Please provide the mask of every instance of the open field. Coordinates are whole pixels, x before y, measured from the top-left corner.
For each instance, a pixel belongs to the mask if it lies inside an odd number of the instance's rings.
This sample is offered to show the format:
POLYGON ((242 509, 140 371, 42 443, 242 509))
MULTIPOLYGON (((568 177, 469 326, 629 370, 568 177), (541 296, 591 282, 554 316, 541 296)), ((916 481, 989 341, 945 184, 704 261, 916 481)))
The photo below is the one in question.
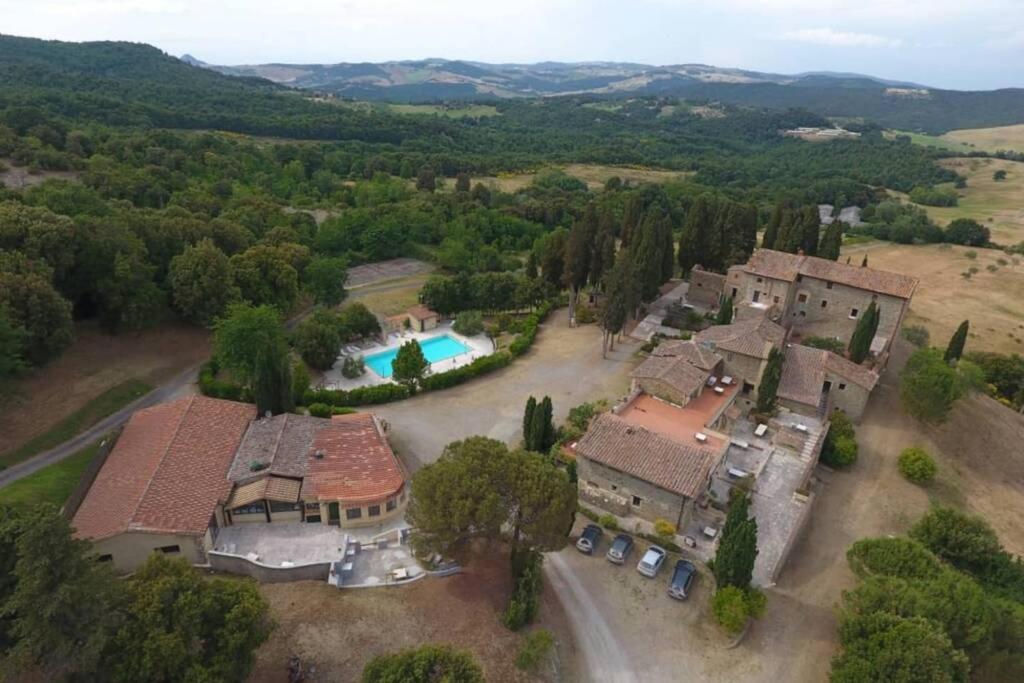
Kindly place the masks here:
POLYGON ((1012 150, 1018 152, 1024 152, 1024 124, 986 128, 951 130, 940 137, 945 141, 966 144, 968 148, 986 151, 1012 150))
MULTIPOLYGON (((623 180, 635 183, 662 183, 675 180, 681 180, 692 174, 687 172, 588 164, 571 164, 566 166, 553 167, 585 182, 592 190, 600 189, 609 178, 617 176, 623 180)), ((482 182, 505 192, 514 192, 528 186, 541 171, 536 172, 495 176, 484 176, 471 178, 473 183, 482 182)))
POLYGON ((904 135, 910 137, 912 143, 920 145, 958 152, 967 153, 971 151, 972 147, 964 142, 946 137, 900 130, 885 131, 885 137, 892 139, 893 138, 904 135))
POLYGON ((1024 353, 1024 260, 990 249, 972 249, 956 246, 926 245, 901 245, 893 243, 874 241, 843 248, 842 257, 852 256, 852 262, 859 263, 865 253, 872 267, 911 275, 921 280, 913 298, 907 322, 924 325, 929 331, 934 344, 943 346, 963 319, 971 320, 971 334, 967 349, 1024 353), (979 270, 966 280, 961 274, 973 267, 979 270), (965 255, 972 251, 978 254, 973 260, 965 255))
POLYGON ((23 505, 44 503, 59 507, 63 505, 77 485, 83 472, 96 455, 102 442, 101 439, 61 462, 48 466, 37 472, 0 489, 0 502, 12 505, 23 505))
POLYGON ((15 383, 7 396, 3 397, 3 408, 0 412, 0 453, 6 453, 20 447, 28 441, 46 432, 112 388, 131 380, 154 386, 209 358, 210 334, 208 330, 182 325, 167 325, 137 333, 111 335, 101 332, 94 323, 77 325, 75 343, 56 360, 15 383))
POLYGON ((151 385, 133 378, 117 384, 96 397, 49 429, 14 449, 0 454, 0 465, 7 466, 20 462, 36 454, 59 445, 135 400, 153 390, 151 385))
POLYGON ((322 581, 259 585, 277 625, 270 639, 258 650, 255 669, 249 680, 253 683, 275 683, 284 680, 289 655, 301 656, 304 666, 316 666, 315 681, 360 681, 363 666, 374 656, 428 643, 445 644, 471 651, 483 668, 487 681, 579 681, 573 667, 575 655, 565 618, 551 587, 545 586, 537 627, 550 629, 556 638, 556 665, 546 667, 541 676, 526 675, 513 665, 526 631, 514 634, 498 621, 511 584, 506 551, 495 545, 475 554, 461 574, 445 578, 427 578, 408 585, 383 588, 338 590, 322 581))
MULTIPOLYGON (((989 227, 994 242, 1006 245, 1024 241, 1024 163, 997 159, 977 158, 950 158, 939 161, 942 165, 955 170, 967 178, 967 187, 956 190, 959 196, 958 207, 940 207, 922 206, 938 224, 944 226, 958 218, 972 218, 989 227), (996 170, 1004 170, 1008 173, 1006 179, 998 182, 992 179, 996 170)), ((898 196, 907 201, 906 194, 893 192, 898 196)))
POLYGON ((479 118, 500 115, 496 107, 490 105, 468 104, 456 107, 451 107, 443 105, 425 104, 386 104, 386 108, 393 113, 404 114, 416 114, 439 115, 449 118, 479 118))
POLYGON ((346 302, 359 301, 367 306, 371 311, 386 316, 401 314, 418 302, 418 292, 429 277, 431 273, 420 273, 415 275, 378 282, 350 290, 346 302))

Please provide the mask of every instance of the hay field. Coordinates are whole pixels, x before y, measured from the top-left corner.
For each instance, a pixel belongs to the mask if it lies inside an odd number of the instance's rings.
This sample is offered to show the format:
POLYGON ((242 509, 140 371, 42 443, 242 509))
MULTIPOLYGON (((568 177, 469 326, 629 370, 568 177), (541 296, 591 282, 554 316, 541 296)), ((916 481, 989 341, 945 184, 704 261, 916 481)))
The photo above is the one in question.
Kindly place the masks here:
POLYGON ((843 248, 841 261, 849 254, 855 264, 867 253, 870 266, 878 269, 902 273, 919 278, 920 283, 912 301, 908 324, 923 324, 930 332, 933 345, 944 347, 957 326, 965 319, 971 320, 971 330, 968 346, 970 350, 1024 353, 1024 265, 1024 258, 1011 257, 995 249, 973 249, 943 245, 904 245, 874 241, 843 248), (977 270, 969 279, 963 278, 962 273, 972 268, 977 270), (972 259, 967 255, 972 251, 977 255, 972 259))
POLYGON ((941 139, 954 143, 961 143, 976 149, 986 151, 1012 150, 1018 152, 1024 152, 1024 124, 985 128, 953 130, 942 135, 941 139))
MULTIPOLYGON (((552 167, 585 182, 591 190, 599 190, 610 177, 617 176, 623 180, 635 183, 660 183, 682 180, 693 174, 689 172, 658 170, 653 169, 622 167, 592 164, 570 164, 565 166, 552 167)), ((536 172, 495 176, 472 177, 472 183, 481 182, 505 192, 515 192, 529 185, 538 174, 547 168, 536 172)))

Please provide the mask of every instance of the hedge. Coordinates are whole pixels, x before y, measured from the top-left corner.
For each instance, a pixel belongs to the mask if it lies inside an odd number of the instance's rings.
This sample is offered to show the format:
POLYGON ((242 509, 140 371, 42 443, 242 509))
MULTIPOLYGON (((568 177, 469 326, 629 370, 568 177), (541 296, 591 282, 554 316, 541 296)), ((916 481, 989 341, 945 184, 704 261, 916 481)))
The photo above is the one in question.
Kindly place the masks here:
POLYGON ((390 383, 356 388, 351 390, 311 389, 306 392, 303 398, 303 402, 306 406, 316 403, 337 407, 349 407, 387 403, 408 398, 411 394, 407 385, 390 383))
POLYGON ((222 399, 244 402, 252 402, 252 394, 247 388, 237 384, 217 379, 216 376, 220 369, 216 359, 212 359, 201 366, 198 381, 200 392, 205 396, 222 399))
POLYGON ((515 340, 509 345, 509 352, 515 357, 519 356, 526 352, 532 345, 535 339, 540 324, 548 314, 553 306, 550 302, 545 302, 539 306, 535 312, 526 317, 524 321, 522 330, 515 340))
POLYGON ((465 382, 476 377, 508 366, 512 362, 512 357, 509 353, 503 351, 481 357, 464 366, 440 373, 425 376, 420 383, 420 390, 425 391, 433 391, 448 388, 465 382))

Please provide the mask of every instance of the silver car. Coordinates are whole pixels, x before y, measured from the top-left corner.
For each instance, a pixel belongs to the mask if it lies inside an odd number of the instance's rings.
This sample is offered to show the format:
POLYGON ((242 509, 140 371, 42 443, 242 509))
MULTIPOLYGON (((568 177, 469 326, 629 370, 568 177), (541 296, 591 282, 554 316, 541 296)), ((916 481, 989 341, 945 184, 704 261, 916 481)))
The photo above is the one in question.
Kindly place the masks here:
POLYGON ((606 554, 606 558, 612 563, 621 565, 625 561, 633 547, 633 538, 626 534, 618 534, 615 538, 606 554))
POLYGON ((650 546, 642 557, 637 566, 637 571, 643 575, 651 578, 655 577, 666 559, 667 552, 659 546, 650 546))

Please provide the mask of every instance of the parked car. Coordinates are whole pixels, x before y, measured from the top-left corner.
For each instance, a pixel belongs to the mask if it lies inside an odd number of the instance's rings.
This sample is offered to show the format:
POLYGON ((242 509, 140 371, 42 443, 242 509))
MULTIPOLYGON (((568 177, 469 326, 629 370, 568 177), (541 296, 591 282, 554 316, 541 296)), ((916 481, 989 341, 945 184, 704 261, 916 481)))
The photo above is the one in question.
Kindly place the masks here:
POLYGON ((638 572, 645 576, 652 578, 656 576, 666 558, 666 551, 658 546, 650 546, 641 559, 637 566, 638 572))
POLYGON ((684 600, 689 596, 691 586, 697 575, 696 567, 690 561, 680 559, 676 562, 668 590, 670 596, 677 599, 684 600))
POLYGON ((585 554, 592 554, 597 547, 600 539, 602 535, 602 531, 601 527, 595 524, 589 524, 584 529, 576 544, 576 548, 581 552, 585 554))
POLYGON ((634 543, 633 538, 626 534, 618 534, 613 541, 606 555, 606 559, 615 564, 623 564, 631 551, 634 543))

